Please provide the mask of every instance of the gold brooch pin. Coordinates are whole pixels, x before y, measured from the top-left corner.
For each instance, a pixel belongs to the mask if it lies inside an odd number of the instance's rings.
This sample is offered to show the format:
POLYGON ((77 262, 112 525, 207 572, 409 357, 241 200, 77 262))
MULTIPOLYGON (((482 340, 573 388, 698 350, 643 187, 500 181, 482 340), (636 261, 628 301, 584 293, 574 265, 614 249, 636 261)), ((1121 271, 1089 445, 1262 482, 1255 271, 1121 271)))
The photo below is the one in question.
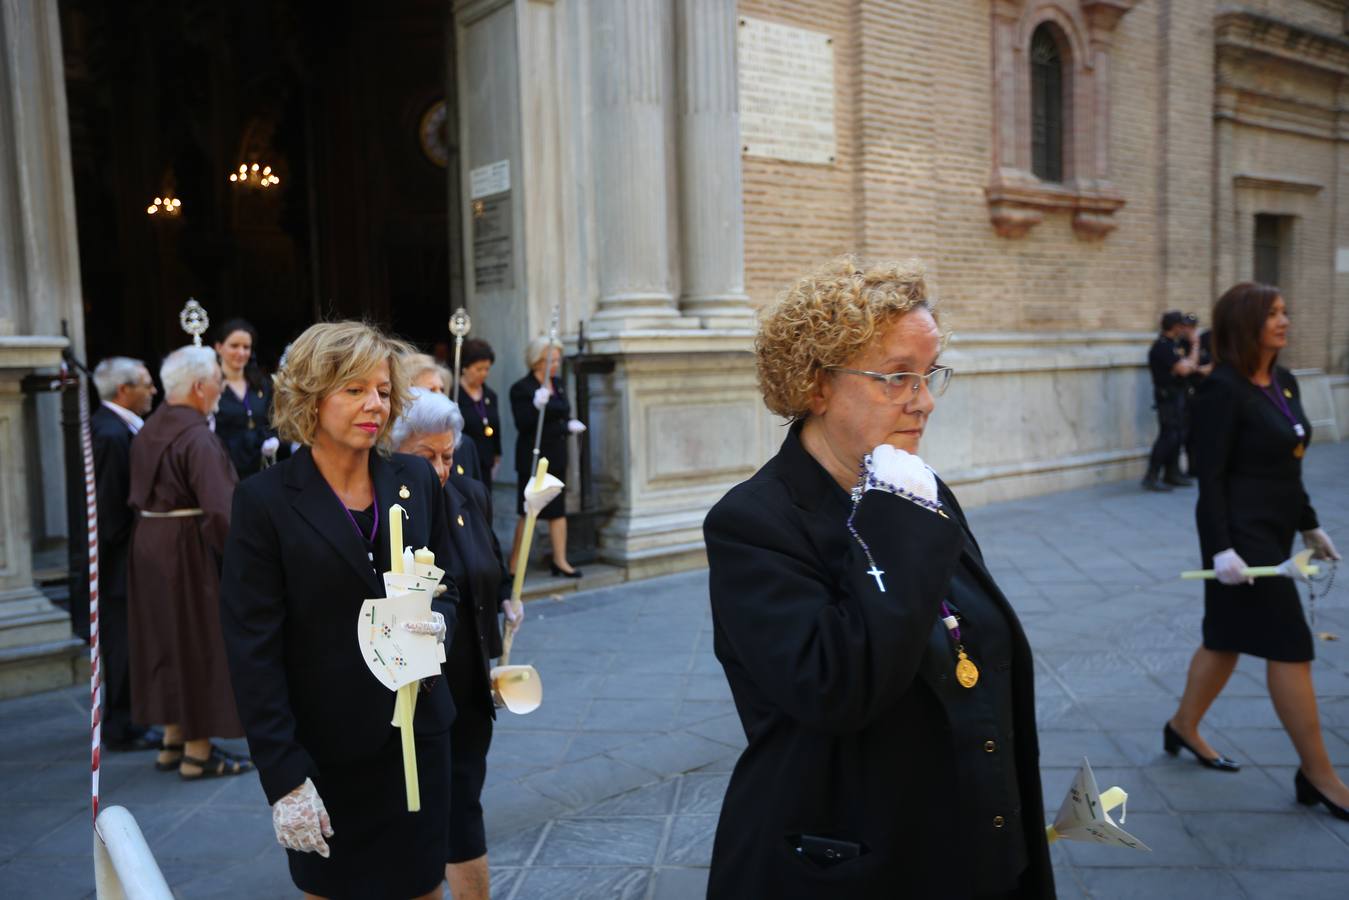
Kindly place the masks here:
POLYGON ((457 465, 456 468, 458 475, 464 475, 465 471, 462 465, 457 465))
POLYGON ((410 498, 410 491, 406 485, 402 485, 399 490, 399 494, 400 498, 405 500, 410 498))
POLYGON ((1292 400, 1293 395, 1291 390, 1285 388, 1283 392, 1285 397, 1292 400))
POLYGON ((465 526, 465 522, 462 514, 457 516, 457 524, 461 527, 465 526))

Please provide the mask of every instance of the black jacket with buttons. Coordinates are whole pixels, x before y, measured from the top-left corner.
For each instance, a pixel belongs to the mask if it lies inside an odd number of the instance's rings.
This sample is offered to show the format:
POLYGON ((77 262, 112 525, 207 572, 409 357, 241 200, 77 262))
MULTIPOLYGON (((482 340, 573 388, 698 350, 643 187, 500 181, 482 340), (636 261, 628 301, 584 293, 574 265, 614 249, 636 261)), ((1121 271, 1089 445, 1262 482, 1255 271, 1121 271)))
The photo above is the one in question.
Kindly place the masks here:
POLYGON ((502 641, 498 618, 501 601, 510 596, 510 586, 500 545, 492 529, 485 485, 465 475, 452 473, 444 486, 447 511, 447 526, 455 552, 447 577, 453 580, 462 606, 467 603, 477 640, 457 645, 476 647, 484 677, 484 699, 489 709, 493 708, 486 676, 490 669, 491 660, 502 653, 502 641))
POLYGON ((794 425, 776 458, 718 502, 705 521, 716 655, 724 667, 748 742, 730 780, 715 838, 708 898, 968 898, 973 891, 961 843, 978 823, 961 820, 960 776, 940 680, 952 671, 952 646, 938 614, 955 572, 963 566, 1001 609, 1010 627, 1015 757, 1028 864, 1018 897, 1054 897, 1039 773, 1031 651, 1010 607, 985 568, 954 496, 939 483, 946 518, 887 492, 867 491, 852 522, 883 574, 886 590, 881 592, 864 551, 847 529, 850 498, 805 450, 794 425), (796 851, 804 834, 861 846, 857 858, 821 863, 796 851))
MULTIPOLYGON (((395 696, 366 667, 357 638, 357 619, 364 599, 386 595, 380 573, 389 570, 390 550, 387 509, 396 502, 408 510, 402 533, 405 546, 430 548, 439 567, 452 571, 455 553, 446 527, 444 496, 432 466, 424 459, 398 453, 386 459, 372 452, 369 467, 380 512, 372 565, 359 532, 305 447, 290 458, 238 484, 224 557, 221 591, 222 630, 239 714, 269 804, 330 765, 346 769, 377 754, 391 736, 395 696)), ((447 734, 456 712, 444 678, 436 678, 419 696, 413 723, 418 734, 447 734)), ((431 605, 446 618, 448 645, 455 625, 455 587, 446 577, 447 591, 431 605)))

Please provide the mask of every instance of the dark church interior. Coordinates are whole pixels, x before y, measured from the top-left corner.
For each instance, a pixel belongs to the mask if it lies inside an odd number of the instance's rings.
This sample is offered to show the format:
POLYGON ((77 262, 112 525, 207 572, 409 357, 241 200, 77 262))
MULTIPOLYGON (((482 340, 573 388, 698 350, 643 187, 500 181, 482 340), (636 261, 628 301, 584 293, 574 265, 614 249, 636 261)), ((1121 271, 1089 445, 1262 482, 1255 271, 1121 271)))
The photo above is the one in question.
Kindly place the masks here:
POLYGON ((144 358, 154 372, 162 355, 187 341, 177 317, 189 296, 199 301, 216 324, 241 315, 260 331, 255 356, 266 368, 274 365, 287 341, 317 318, 367 318, 429 349, 445 335, 449 312, 462 301, 457 223, 448 216, 457 186, 450 3, 446 0, 405 0, 388 4, 294 0, 222 4, 200 0, 60 0, 86 332, 85 361, 91 365, 109 354, 144 358))

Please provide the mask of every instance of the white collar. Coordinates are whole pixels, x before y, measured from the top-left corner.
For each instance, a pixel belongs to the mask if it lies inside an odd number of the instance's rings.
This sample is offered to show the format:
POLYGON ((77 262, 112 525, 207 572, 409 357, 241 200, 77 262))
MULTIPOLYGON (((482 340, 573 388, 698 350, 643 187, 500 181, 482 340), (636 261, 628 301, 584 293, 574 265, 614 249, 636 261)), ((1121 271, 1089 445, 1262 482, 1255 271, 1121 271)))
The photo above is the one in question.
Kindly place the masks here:
POLYGON ((115 403, 104 400, 101 405, 110 410, 122 420, 127 426, 133 435, 137 434, 144 425, 144 421, 140 416, 129 410, 115 403))

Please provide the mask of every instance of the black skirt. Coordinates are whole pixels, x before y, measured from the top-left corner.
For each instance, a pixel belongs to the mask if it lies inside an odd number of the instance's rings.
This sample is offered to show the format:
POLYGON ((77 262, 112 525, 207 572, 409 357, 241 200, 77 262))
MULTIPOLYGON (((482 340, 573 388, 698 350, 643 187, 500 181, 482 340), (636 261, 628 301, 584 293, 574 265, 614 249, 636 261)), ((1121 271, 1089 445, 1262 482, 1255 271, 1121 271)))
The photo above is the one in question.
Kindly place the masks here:
POLYGON ((443 668, 458 713, 449 734, 451 742, 449 799, 450 807, 446 863, 459 863, 479 858, 487 853, 481 796, 486 774, 486 759, 491 741, 493 725, 489 680, 481 662, 483 655, 478 645, 476 624, 466 606, 471 599, 459 601, 458 623, 443 668))
POLYGON ((449 735, 418 735, 416 743, 422 809, 416 813, 407 812, 400 734, 396 728, 377 756, 349 766, 327 768, 313 780, 328 812, 334 835, 327 839, 331 856, 326 859, 315 853, 287 852, 292 881, 303 891, 334 900, 405 900, 431 892, 444 878, 444 852, 448 822, 449 735))

